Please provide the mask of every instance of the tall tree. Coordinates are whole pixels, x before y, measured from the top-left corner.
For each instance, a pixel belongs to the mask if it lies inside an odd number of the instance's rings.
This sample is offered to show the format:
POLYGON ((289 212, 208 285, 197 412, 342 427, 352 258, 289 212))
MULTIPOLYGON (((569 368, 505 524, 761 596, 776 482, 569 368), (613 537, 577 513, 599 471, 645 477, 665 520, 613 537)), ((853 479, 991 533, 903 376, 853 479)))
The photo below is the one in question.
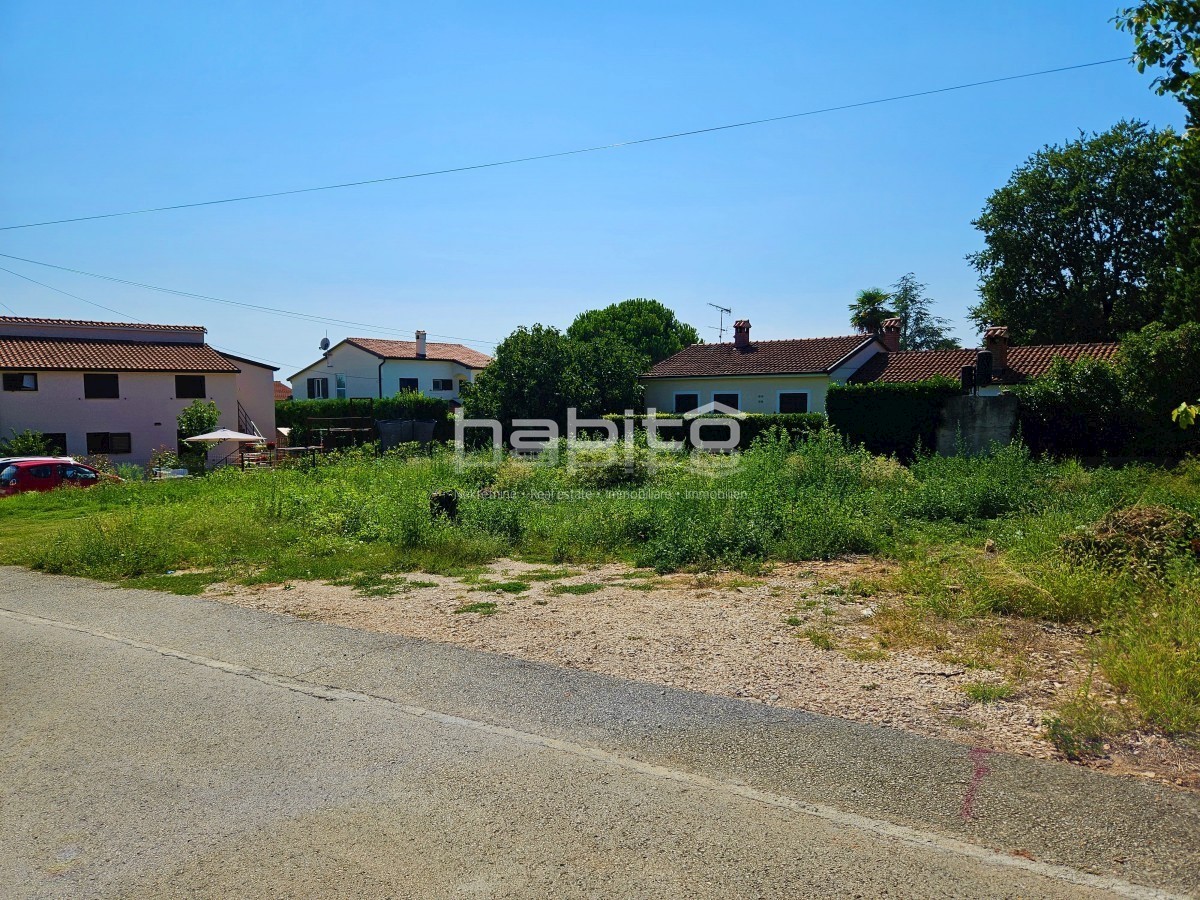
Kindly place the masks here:
POLYGON ((475 382, 462 394, 465 412, 469 417, 497 419, 507 426, 514 418, 550 418, 561 424, 565 422, 566 410, 580 390, 574 382, 578 369, 573 363, 573 345, 559 329, 538 324, 531 327, 521 326, 497 346, 492 362, 477 375, 475 382))
POLYGON ((1200 128, 1200 6, 1193 0, 1144 0, 1139 4, 1121 9, 1113 20, 1118 28, 1132 34, 1135 42, 1134 61, 1140 73, 1149 68, 1163 70, 1151 84, 1159 95, 1175 95, 1187 110, 1189 128, 1200 128))
POLYGON ((1193 0, 1145 0, 1140 4, 1121 9, 1114 20, 1118 27, 1134 36, 1134 61, 1140 73, 1149 68, 1162 71, 1151 83, 1158 95, 1174 95, 1186 108, 1188 129, 1172 162, 1171 175, 1182 197, 1181 207, 1169 226, 1166 242, 1172 265, 1167 275, 1167 321, 1179 325, 1200 319, 1200 5, 1193 0))
POLYGON ((588 342, 602 337, 615 338, 646 357, 650 364, 656 363, 699 341, 699 337, 695 328, 679 321, 674 312, 657 300, 637 298, 623 301, 601 309, 586 311, 578 315, 567 331, 567 336, 575 341, 588 342))
POLYGON ((957 348, 957 343, 948 333, 948 320, 934 315, 931 311, 933 300, 925 294, 927 285, 918 281, 913 273, 909 272, 902 276, 891 288, 890 303, 900 321, 901 328, 899 345, 901 350, 940 350, 957 348))
POLYGON ((992 194, 974 225, 984 233, 985 249, 967 257, 980 274, 981 302, 968 313, 978 326, 1007 325, 1014 341, 1023 343, 1110 340, 1162 317, 1169 260, 1165 239, 1167 227, 1181 204, 1179 189, 1169 174, 1169 164, 1177 138, 1172 130, 1158 131, 1142 123, 1123 121, 1104 133, 1085 135, 1062 146, 1045 146, 1014 172, 1007 184, 992 194))
POLYGON ((851 325, 863 333, 876 333, 880 331, 883 320, 894 317, 895 313, 889 306, 891 298, 887 292, 879 288, 868 288, 858 292, 854 300, 849 306, 851 325))

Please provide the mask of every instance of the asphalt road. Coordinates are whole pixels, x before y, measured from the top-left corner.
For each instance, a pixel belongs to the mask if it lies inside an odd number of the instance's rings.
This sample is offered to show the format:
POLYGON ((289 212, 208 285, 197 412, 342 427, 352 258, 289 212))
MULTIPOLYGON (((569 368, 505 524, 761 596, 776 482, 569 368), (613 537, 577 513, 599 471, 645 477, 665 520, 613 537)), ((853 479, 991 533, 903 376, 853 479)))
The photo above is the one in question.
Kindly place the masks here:
POLYGON ((0 895, 7 897, 608 897, 943 896, 972 897, 1161 896, 1200 893, 1200 797, 1015 756, 971 754, 966 747, 844 721, 623 681, 397 637, 360 633, 211 602, 0 568, 0 895))

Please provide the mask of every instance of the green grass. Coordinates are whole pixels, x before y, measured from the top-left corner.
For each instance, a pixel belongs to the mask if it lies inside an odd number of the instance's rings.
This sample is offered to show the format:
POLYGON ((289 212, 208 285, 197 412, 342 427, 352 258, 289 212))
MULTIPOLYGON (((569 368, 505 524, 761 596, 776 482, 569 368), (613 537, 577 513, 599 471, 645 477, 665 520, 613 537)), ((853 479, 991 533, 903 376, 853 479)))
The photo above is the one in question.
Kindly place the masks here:
POLYGON ((1006 683, 997 684, 981 682, 973 682, 963 685, 963 691, 972 701, 982 704, 993 704, 1011 698, 1014 693, 1014 688, 1006 683))
POLYGON ((469 613, 473 613, 485 616, 489 616, 497 613, 497 604, 493 602, 474 602, 476 603, 465 604, 455 609, 454 613, 458 614, 469 613))
POLYGON ((526 582, 513 580, 514 581, 494 582, 480 582, 475 589, 493 591, 505 593, 516 594, 522 593, 530 589, 530 585, 526 582))
MULTIPOLYGON (((478 459, 461 471, 447 452, 412 458, 350 454, 318 466, 250 472, 224 471, 205 478, 103 485, 88 490, 21 495, 0 500, 0 562, 160 589, 197 592, 213 581, 276 585, 304 580, 341 581, 372 597, 432 585, 395 577, 415 571, 454 576, 483 589, 524 593, 532 583, 547 582, 550 593, 585 594, 603 589, 601 584, 557 585, 592 563, 621 562, 642 568, 621 578, 625 586, 661 587, 654 573, 739 571, 741 584, 774 562, 798 562, 864 553, 894 560, 893 574, 846 586, 822 585, 820 596, 800 603, 830 614, 849 596, 888 595, 871 623, 882 651, 909 646, 950 653, 949 623, 1020 619, 1081 624, 1093 632, 1096 669, 1123 697, 1126 718, 1088 723, 1080 709, 1063 709, 1056 731, 1086 748, 1097 729, 1143 728, 1180 736, 1200 734, 1200 566, 1186 541, 1143 565, 1111 565, 1113 559, 1077 552, 1092 545, 1075 539, 1115 510, 1153 504, 1189 516, 1200 516, 1200 462, 1173 467, 1091 468, 1034 458, 1017 445, 980 458, 919 458, 907 467, 843 445, 833 432, 795 443, 767 438, 739 456, 736 468, 706 457, 672 459, 654 473, 643 465, 607 472, 621 487, 656 487, 645 498, 602 494, 585 502, 557 497, 575 488, 594 487, 594 473, 573 471, 564 465, 478 459), (544 565, 500 587, 484 583, 488 564, 506 555, 544 565), (429 517, 428 495, 447 488, 463 491, 458 523, 429 517), (517 498, 503 501, 476 497, 482 486, 504 491, 517 498)), ((989 665, 996 653, 977 654, 980 665, 989 665)))
POLYGON ((806 635, 814 646, 822 650, 834 650, 836 647, 833 637, 827 632, 815 629, 811 629, 806 632, 806 635))
POLYGON ((556 594, 587 595, 601 590, 606 586, 599 583, 589 583, 591 582, 567 585, 556 585, 552 586, 551 591, 556 594))

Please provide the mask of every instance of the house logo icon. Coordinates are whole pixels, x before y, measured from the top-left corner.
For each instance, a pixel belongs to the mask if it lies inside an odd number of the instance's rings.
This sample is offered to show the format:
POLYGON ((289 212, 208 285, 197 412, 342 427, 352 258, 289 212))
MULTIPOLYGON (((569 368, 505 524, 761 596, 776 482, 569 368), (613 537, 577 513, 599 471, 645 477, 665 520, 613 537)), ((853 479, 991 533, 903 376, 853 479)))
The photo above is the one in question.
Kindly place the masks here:
POLYGON ((747 414, 739 410, 716 401, 713 401, 682 414, 684 419, 689 420, 704 416, 726 416, 740 420, 746 418, 747 414))

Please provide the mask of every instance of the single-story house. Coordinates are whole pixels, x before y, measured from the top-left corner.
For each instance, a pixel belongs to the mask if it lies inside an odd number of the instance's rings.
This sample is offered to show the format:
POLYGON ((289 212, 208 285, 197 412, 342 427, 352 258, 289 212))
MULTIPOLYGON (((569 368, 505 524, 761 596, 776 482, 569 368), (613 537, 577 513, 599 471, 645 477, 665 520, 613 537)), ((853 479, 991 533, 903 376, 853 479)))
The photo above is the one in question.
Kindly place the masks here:
POLYGON ((219 427, 275 438, 275 412, 272 385, 275 367, 217 351, 205 342, 205 327, 0 316, 0 434, 32 430, 46 434, 58 450, 73 455, 105 454, 117 462, 144 464, 158 447, 178 448, 177 414, 196 399, 213 400, 220 412, 219 427))
POLYGON ((286 384, 281 382, 275 381, 273 384, 274 400, 277 402, 286 401, 292 399, 293 393, 290 387, 286 384))
POLYGON ((294 374, 289 378, 295 399, 364 398, 385 398, 407 390, 419 391, 427 395, 457 402, 462 384, 474 382, 476 375, 492 361, 488 355, 460 344, 428 342, 425 331, 416 331, 414 341, 348 337, 326 351, 322 359, 294 374))
MULTIPOLYGON (((992 377, 987 384, 978 384, 977 391, 980 396, 996 396, 1005 388, 1045 374, 1055 359, 1061 357, 1073 363, 1086 357, 1108 361, 1115 359, 1119 346, 1116 342, 1106 342, 1011 346, 1007 327, 995 326, 985 330, 983 349, 991 354, 992 377)), ((914 382, 937 376, 959 379, 963 368, 977 365, 980 349, 962 349, 939 351, 898 351, 876 354, 849 379, 852 383, 873 382, 914 382)))
MULTIPOLYGON (((642 376, 646 406, 661 411, 681 413, 715 402, 749 413, 825 412, 825 396, 830 384, 843 383, 920 381, 938 375, 959 380, 963 368, 977 365, 980 350, 899 351, 900 320, 886 319, 879 333, 832 337, 759 341, 751 341, 749 320, 735 322, 733 343, 696 344, 656 364, 642 376)), ((991 353, 992 377, 978 387, 981 395, 997 395, 1003 388, 1046 373, 1057 356, 1073 361, 1086 357, 1109 360, 1117 356, 1117 343, 1009 346, 1008 329, 1002 326, 986 330, 983 349, 991 353)))

